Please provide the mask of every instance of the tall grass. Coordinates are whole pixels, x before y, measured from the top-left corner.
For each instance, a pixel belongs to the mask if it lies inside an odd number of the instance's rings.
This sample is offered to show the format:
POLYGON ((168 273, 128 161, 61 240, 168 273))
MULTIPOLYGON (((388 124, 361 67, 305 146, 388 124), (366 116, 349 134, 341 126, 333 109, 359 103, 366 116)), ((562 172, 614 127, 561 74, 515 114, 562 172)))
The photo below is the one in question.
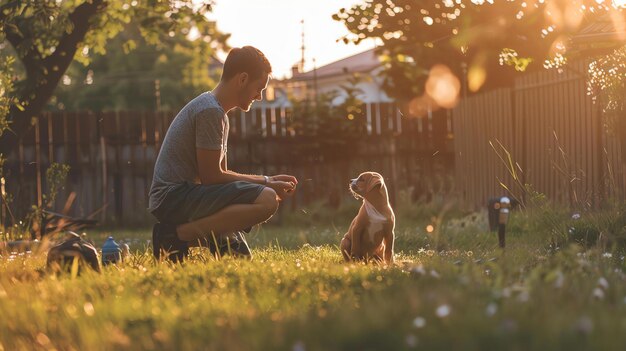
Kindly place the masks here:
MULTIPOLYGON (((407 213, 398 218, 396 265, 386 266, 343 263, 337 245, 352 215, 329 222, 321 214, 312 225, 263 226, 248 235, 255 257, 251 262, 226 258, 218 262, 201 250, 193 250, 191 259, 181 265, 155 262, 147 249, 148 232, 107 232, 91 236, 97 239, 113 233, 118 239, 134 239, 131 258, 116 266, 106 267, 102 274, 88 272, 77 277, 48 274, 44 268, 45 254, 1 254, 0 269, 0 349, 110 350, 115 349, 267 350, 483 350, 500 349, 523 350, 622 350, 626 344, 626 281, 623 247, 561 243, 558 248, 551 246, 551 227, 542 227, 537 212, 513 212, 506 251, 498 249, 496 235, 487 231, 486 213, 469 214, 414 205, 414 210, 433 215, 412 217, 407 213), (428 233, 426 225, 439 223, 436 229, 428 233)), ((572 219, 555 211, 553 221, 567 229, 572 219)), ((594 222, 596 217, 583 217, 578 220, 594 222)))

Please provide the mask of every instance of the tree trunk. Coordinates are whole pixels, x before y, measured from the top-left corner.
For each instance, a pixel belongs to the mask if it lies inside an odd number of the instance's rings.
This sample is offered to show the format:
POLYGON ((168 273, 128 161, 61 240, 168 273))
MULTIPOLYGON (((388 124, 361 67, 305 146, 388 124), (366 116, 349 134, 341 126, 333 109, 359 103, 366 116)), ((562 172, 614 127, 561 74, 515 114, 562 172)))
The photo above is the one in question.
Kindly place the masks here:
MULTIPOLYGON (((13 106, 9 114, 10 130, 5 132, 0 139, 0 153, 9 148, 15 146, 17 141, 25 135, 32 126, 31 121, 41 113, 46 104, 52 96, 59 82, 73 60, 79 44, 83 41, 91 26, 91 21, 106 5, 106 0, 94 0, 78 5, 69 16, 69 20, 73 25, 73 30, 61 37, 54 54, 42 59, 36 47, 32 47, 19 57, 27 73, 26 83, 23 89, 19 93, 20 100, 24 106, 23 111, 13 106)), ((24 39, 9 30, 7 34, 7 39, 15 48, 24 39)))

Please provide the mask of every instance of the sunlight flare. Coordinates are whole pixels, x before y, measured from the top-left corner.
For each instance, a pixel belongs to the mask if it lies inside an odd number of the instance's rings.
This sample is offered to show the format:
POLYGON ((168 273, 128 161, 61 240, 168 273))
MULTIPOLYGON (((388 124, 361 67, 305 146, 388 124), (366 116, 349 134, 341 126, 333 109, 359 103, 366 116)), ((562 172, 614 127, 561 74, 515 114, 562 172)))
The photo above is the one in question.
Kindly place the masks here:
POLYGON ((461 87, 459 79, 457 78, 447 66, 441 65, 435 65, 431 70, 426 85, 426 92, 436 103, 439 107, 446 108, 453 108, 457 104, 461 87))
POLYGON ((471 92, 477 92, 482 87, 485 82, 487 77, 487 73, 485 69, 482 65, 474 65, 469 69, 468 74, 468 86, 471 92))

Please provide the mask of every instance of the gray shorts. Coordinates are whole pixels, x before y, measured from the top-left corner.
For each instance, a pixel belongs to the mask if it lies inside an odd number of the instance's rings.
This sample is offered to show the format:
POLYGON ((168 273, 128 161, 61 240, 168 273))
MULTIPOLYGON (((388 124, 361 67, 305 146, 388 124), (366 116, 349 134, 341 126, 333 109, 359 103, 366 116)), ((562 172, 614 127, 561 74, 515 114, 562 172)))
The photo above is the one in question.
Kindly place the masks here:
POLYGON ((265 187, 264 185, 240 181, 236 181, 230 183, 209 185, 185 183, 176 186, 167 193, 162 203, 152 213, 160 223, 179 224, 187 223, 194 220, 209 216, 230 205, 237 204, 250 204, 254 202, 265 187))

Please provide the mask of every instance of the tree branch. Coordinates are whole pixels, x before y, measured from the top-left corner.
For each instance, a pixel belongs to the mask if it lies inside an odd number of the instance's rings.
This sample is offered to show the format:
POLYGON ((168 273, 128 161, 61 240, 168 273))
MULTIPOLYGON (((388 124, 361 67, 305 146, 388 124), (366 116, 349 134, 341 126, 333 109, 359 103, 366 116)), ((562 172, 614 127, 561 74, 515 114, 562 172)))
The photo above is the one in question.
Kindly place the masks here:
MULTIPOLYGON (((106 0, 93 0, 85 2, 75 8, 69 16, 69 20, 73 26, 72 31, 62 36, 54 53, 43 60, 35 47, 27 48, 26 54, 19 57, 30 76, 28 80, 32 82, 20 92, 20 101, 24 102, 26 108, 22 111, 12 107, 11 116, 12 122, 11 127, 16 138, 21 137, 29 128, 31 118, 40 114, 42 109, 49 100, 63 75, 73 60, 79 44, 83 41, 90 28, 91 19, 106 5, 106 0)), ((20 44, 24 39, 20 37, 19 33, 13 32, 9 41, 15 46, 20 44)), ((9 136, 11 132, 3 134, 9 136)))
POLYGON ((20 56, 21 49, 20 47, 25 40, 25 36, 19 28, 18 24, 14 24, 10 30, 5 30, 6 37, 9 42, 17 52, 21 62, 25 69, 27 76, 35 76, 37 72, 41 65, 41 55, 35 48, 31 47, 26 49, 24 54, 20 56))
POLYGON ((17 25, 13 24, 3 24, 3 29, 6 38, 13 47, 17 50, 18 46, 24 41, 24 37, 19 32, 17 25))
POLYGON ((63 74, 67 69, 73 60, 79 44, 85 37, 90 28, 90 22, 104 4, 105 0, 93 0, 90 2, 85 2, 75 8, 73 12, 68 16, 69 20, 72 24, 72 31, 61 37, 54 53, 42 60, 39 69, 47 73, 45 79, 36 83, 36 85, 32 88, 36 91, 26 92, 28 96, 36 92, 35 98, 30 103, 31 116, 39 113, 54 91, 63 74))
POLYGON ((5 10, 9 10, 14 9, 18 7, 22 4, 22 1, 16 0, 14 0, 0 6, 0 23, 3 23, 9 16, 4 13, 5 10))
POLYGON ((51 63, 67 62, 68 66, 72 61, 77 50, 78 45, 85 37, 89 29, 89 25, 91 20, 97 13, 100 9, 107 5, 104 0, 93 0, 90 2, 86 2, 76 7, 72 13, 68 17, 73 26, 72 31, 61 38, 54 53, 46 58, 44 63, 50 70, 51 66, 51 63))

